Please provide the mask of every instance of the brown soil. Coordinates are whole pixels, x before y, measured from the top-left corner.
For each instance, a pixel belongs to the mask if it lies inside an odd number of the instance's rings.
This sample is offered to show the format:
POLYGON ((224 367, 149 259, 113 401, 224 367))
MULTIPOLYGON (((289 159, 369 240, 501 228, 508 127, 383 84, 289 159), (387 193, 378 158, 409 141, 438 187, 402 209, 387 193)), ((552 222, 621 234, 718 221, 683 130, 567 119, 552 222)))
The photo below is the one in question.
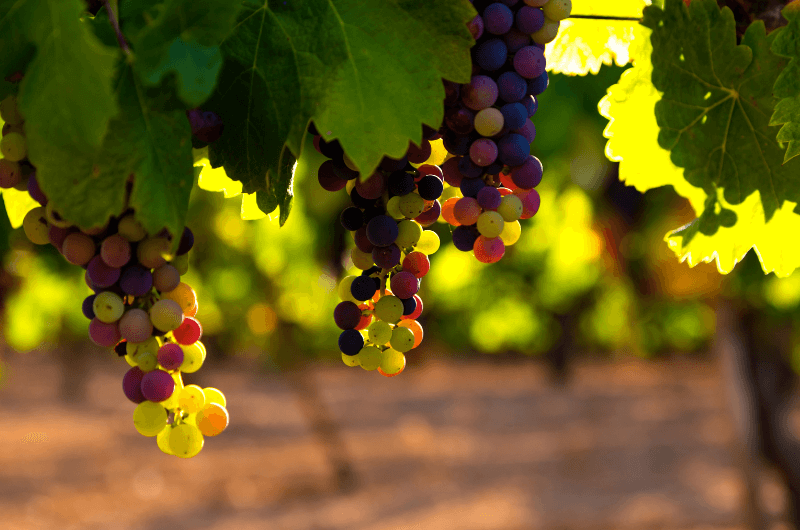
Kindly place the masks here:
MULTIPOLYGON (((312 434, 294 395, 279 374, 263 373, 245 361, 205 367, 202 384, 214 384, 226 393, 233 423, 223 435, 208 439, 200 455, 186 461, 160 453, 153 438, 140 437, 131 424, 133 405, 122 396, 120 379, 127 366, 114 358, 95 362, 89 374, 87 396, 78 406, 59 402, 60 371, 47 354, 7 355, 10 377, 0 392, 0 529, 5 530, 213 530, 491 530, 646 529, 739 530, 743 484, 730 452, 732 430, 725 407, 725 395, 714 365, 689 361, 582 363, 573 382, 563 390, 549 385, 546 371, 537 362, 508 363, 432 361, 391 379, 358 369, 319 367, 311 374, 338 421, 360 482, 351 493, 338 493, 325 449, 312 434)), ((768 475, 762 493, 765 509, 778 519, 784 508, 784 492, 768 475)))

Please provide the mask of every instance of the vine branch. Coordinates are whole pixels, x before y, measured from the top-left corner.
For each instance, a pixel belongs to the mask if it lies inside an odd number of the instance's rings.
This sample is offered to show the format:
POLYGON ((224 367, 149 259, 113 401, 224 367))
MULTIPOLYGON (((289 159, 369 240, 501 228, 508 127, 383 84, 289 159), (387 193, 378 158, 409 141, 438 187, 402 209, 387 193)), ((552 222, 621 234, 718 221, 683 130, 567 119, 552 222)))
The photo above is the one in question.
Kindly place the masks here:
POLYGON ((105 0, 105 4, 108 14, 110 22, 114 30, 121 49, 129 58, 131 55, 131 50, 122 33, 120 28, 117 9, 118 7, 118 0, 105 0))

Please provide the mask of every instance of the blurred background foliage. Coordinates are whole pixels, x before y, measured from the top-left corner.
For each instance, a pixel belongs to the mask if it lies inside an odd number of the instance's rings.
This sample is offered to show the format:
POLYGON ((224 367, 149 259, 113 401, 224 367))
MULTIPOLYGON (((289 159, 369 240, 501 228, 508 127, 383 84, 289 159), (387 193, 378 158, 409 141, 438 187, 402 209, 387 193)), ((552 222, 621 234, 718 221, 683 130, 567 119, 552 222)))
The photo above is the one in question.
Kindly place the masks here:
MULTIPOLYGON (((447 355, 500 354, 541 355, 568 334, 581 351, 597 355, 621 352, 647 357, 676 352, 705 353, 714 330, 714 296, 724 290, 777 317, 794 323, 800 295, 800 273, 779 282, 774 276, 765 277, 752 251, 729 278, 721 277, 712 264, 702 264, 693 269, 677 261, 662 239, 669 228, 693 219, 691 207, 667 188, 641 194, 617 181, 617 165, 604 157, 606 120, 598 114, 597 103, 624 69, 604 66, 598 75, 583 77, 552 76, 550 88, 542 95, 535 121, 538 133, 533 152, 545 163, 545 178, 539 188, 542 200, 538 215, 523 224, 523 236, 498 264, 486 266, 452 247, 445 224, 435 224, 444 245, 432 258, 432 268, 419 293, 424 302, 425 350, 447 355), (564 326, 565 314, 575 315, 574 325, 564 326)), ((275 219, 241 221, 239 199, 225 199, 222 194, 195 190, 187 223, 197 236, 186 281, 197 289, 205 339, 213 355, 258 357, 267 366, 281 366, 280 356, 300 356, 340 364, 332 312, 338 301, 335 287, 350 265, 346 254, 353 242, 338 223, 338 213, 347 205, 346 193, 328 194, 316 183, 316 167, 322 160, 314 151, 296 171, 294 210, 282 229, 275 219)), ((86 338, 87 322, 81 312, 81 300, 89 294, 81 270, 66 263, 51 246, 34 248, 19 230, 12 231, 4 212, 0 216, 0 250, 4 269, 0 285, 6 295, 3 332, 8 345, 21 352, 86 338)))

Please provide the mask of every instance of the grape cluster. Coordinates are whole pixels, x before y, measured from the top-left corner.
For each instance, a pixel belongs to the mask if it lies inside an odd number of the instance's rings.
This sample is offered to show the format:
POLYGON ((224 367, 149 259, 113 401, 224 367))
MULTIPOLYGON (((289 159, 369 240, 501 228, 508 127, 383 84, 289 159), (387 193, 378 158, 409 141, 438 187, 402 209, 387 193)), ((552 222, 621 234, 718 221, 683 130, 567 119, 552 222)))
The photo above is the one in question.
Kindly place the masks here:
POLYGON ((134 427, 143 435, 157 438, 157 444, 164 453, 184 458, 193 457, 203 448, 205 436, 216 436, 227 427, 229 419, 224 395, 217 389, 183 384, 181 373, 195 373, 206 359, 206 349, 201 341, 202 327, 195 317, 198 307, 196 293, 180 277, 188 271, 188 254, 194 242, 192 231, 185 227, 175 254, 170 254, 171 237, 165 232, 149 236, 130 210, 110 219, 104 226, 81 230, 61 216, 39 187, 35 169, 28 160, 23 118, 19 113, 14 95, 0 101, 0 116, 5 121, 0 142, 0 187, 26 189, 39 206, 28 212, 23 221, 23 229, 29 240, 37 245, 52 244, 69 263, 85 268, 85 283, 94 292, 83 301, 82 311, 89 320, 89 337, 100 346, 111 348, 131 366, 123 378, 122 386, 125 396, 137 406, 133 412, 134 427))
MULTIPOLYGON (((350 254, 354 266, 363 271, 360 276, 346 276, 339 284, 338 291, 341 301, 334 310, 334 321, 342 331, 338 341, 344 363, 349 366, 360 366, 367 371, 376 370, 389 378, 403 371, 406 363, 405 354, 420 344, 423 337, 422 327, 416 320, 422 313, 423 305, 418 293, 420 281, 430 269, 429 255, 437 251, 441 242, 435 231, 423 229, 432 225, 440 216, 444 185, 443 173, 439 166, 427 162, 431 155, 431 146, 426 138, 421 149, 412 144, 401 160, 384 157, 378 169, 364 180, 337 141, 326 142, 312 125, 310 129, 314 136, 314 144, 318 151, 328 158, 318 169, 318 181, 325 190, 333 192, 346 189, 353 204, 341 212, 340 223, 352 234, 355 244, 350 254)), ((431 139, 438 137, 438 132, 427 128, 424 133, 431 139)))
POLYGON ((498 1, 472 0, 479 13, 468 25, 476 43, 472 50, 473 74, 470 83, 461 85, 445 81, 445 118, 441 131, 444 146, 451 155, 442 166, 445 182, 460 189, 462 197, 450 198, 442 204, 442 218, 453 227, 453 244, 460 250, 472 253, 482 263, 495 263, 504 256, 506 246, 514 244, 522 234, 519 220, 532 217, 539 210, 540 196, 534 188, 542 181, 543 169, 540 160, 529 153, 537 132, 531 118, 539 108, 536 97, 547 88, 549 81, 545 68, 544 44, 554 39, 562 19, 567 17, 571 9, 570 0, 506 0, 498 1))

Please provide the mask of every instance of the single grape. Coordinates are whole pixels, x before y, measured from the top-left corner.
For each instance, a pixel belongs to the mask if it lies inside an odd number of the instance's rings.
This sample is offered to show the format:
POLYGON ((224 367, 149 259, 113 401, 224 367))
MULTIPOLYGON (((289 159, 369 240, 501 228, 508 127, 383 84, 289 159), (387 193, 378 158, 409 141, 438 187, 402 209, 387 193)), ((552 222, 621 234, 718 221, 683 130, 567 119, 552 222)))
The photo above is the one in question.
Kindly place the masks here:
POLYGON ((171 371, 178 369, 182 365, 184 358, 184 352, 179 345, 172 343, 166 343, 158 349, 157 356, 158 363, 166 370, 171 371))
POLYGON ((536 137, 536 131, 535 124, 530 120, 526 120, 522 128, 516 130, 512 132, 523 136, 528 143, 532 143, 536 137))
MULTIPOLYGON (((399 221, 405 217, 400 210, 399 207, 400 196, 393 196, 388 200, 386 207, 386 213, 394 219, 399 221)), ((411 180, 413 181, 413 177, 411 180)))
POLYGON ((384 353, 381 363, 377 370, 383 375, 387 377, 398 375, 403 371, 406 365, 406 358, 402 353, 392 348, 388 348, 384 353))
POLYGON ((185 373, 193 373, 200 369, 204 362, 206 357, 206 353, 204 345, 199 341, 198 341, 190 345, 180 345, 181 348, 184 354, 184 358, 179 370, 185 373))
POLYGON ((498 70, 506 63, 508 56, 508 49, 504 41, 498 38, 493 38, 487 40, 476 46, 474 54, 475 63, 482 69, 486 71, 491 72, 498 70))
POLYGON ((174 290, 180 283, 180 272, 172 265, 167 263, 158 268, 153 271, 153 284, 158 291, 165 292, 174 290))
MULTIPOLYGON (((359 276, 352 281, 351 288, 351 293, 354 298, 359 301, 365 301, 371 299, 374 295, 377 289, 372 277, 364 276, 359 276)), ((353 328, 357 325, 357 321, 349 328, 342 328, 345 329, 349 329, 353 328)), ((348 310, 351 314, 355 314, 349 306, 347 306, 348 310)), ((358 311, 358 317, 360 320, 360 311, 358 311)), ((336 319, 336 312, 334 316, 336 319)))
POLYGON ((497 144, 498 148, 498 157, 504 164, 512 167, 522 165, 530 155, 530 145, 522 135, 511 133, 499 140, 497 144))
POLYGON ((402 214, 407 218, 412 219, 420 215, 424 211, 425 201, 421 196, 415 193, 410 193, 400 198, 399 207, 402 214))
POLYGON ((374 314, 377 319, 390 323, 396 323, 402 317, 403 309, 402 302, 395 296, 383 296, 375 305, 374 314))
MULTIPOLYGON (((470 159, 478 166, 484 167, 494 163, 498 155, 498 149, 496 144, 490 138, 481 138, 472 143, 470 147, 470 159)), ((487 110, 497 110, 495 109, 484 109, 487 110)), ((462 179, 462 187, 464 183, 462 179)))
POLYGON ((392 172, 401 170, 405 168, 408 162, 408 158, 404 156, 400 159, 394 159, 385 155, 380 164, 380 168, 386 171, 392 172))
POLYGON ((477 226, 479 233, 487 238, 494 238, 499 236, 503 229, 504 225, 504 221, 501 215, 494 211, 485 211, 478 217, 477 226))
POLYGON ((486 186, 477 193, 476 198, 480 207, 485 210, 495 210, 501 205, 501 196, 499 191, 494 186, 486 186))
POLYGON ((432 201, 438 199, 441 195, 443 191, 443 182, 437 177, 433 175, 426 175, 420 179, 417 185, 418 186, 419 196, 428 201, 432 201))
MULTIPOLYGON (((338 304, 334 310, 334 320, 337 326, 342 330, 353 329, 357 326, 360 321, 362 315, 361 311, 355 303, 348 301, 343 301, 338 304)), ((373 292, 370 296, 375 293, 373 292)))
POLYGON ((91 320, 95 317, 93 306, 94 301, 97 295, 93 294, 85 298, 82 304, 82 311, 85 317, 91 320))
POLYGON ((499 237, 488 238, 481 234, 476 240, 473 249, 476 258, 483 263, 494 263, 500 260, 503 256, 505 252, 505 246, 499 237))
POLYGON ((398 235, 398 225, 396 221, 387 215, 379 215, 374 217, 367 223, 366 232, 367 237, 374 246, 380 247, 384 247, 394 243, 398 235))
POLYGON ((0 102, 0 117, 6 124, 13 125, 18 125, 23 123, 24 119, 19 110, 16 95, 9 95, 0 102))
POLYGON ((468 135, 458 135, 450 131, 446 131, 443 138, 443 145, 450 154, 457 155, 467 155, 472 138, 468 135))
MULTIPOLYGON (((452 237, 454 246, 459 250, 465 252, 472 251, 475 241, 480 234, 478 232, 476 227, 472 226, 459 226, 453 229, 452 237)), ((475 220, 477 223, 477 216, 475 220)))
POLYGON ((165 454, 175 456, 169 446, 169 438, 171 434, 174 429, 174 425, 168 425, 160 431, 156 437, 158 446, 161 451, 165 454))
POLYGON ((403 270, 411 273, 417 278, 421 278, 425 276, 430 269, 430 262, 428 257, 426 254, 419 252, 410 252, 404 259, 402 263, 403 270))
POLYGON ((513 27, 508 33, 503 36, 504 41, 507 46, 509 54, 513 54, 522 48, 531 44, 532 40, 529 34, 523 33, 513 27))
POLYGON ((197 427, 204 436, 216 436, 225 430, 229 423, 229 414, 224 404, 216 403, 208 403, 197 415, 197 427))
POLYGON ((342 211, 340 218, 341 225, 347 230, 352 231, 358 230, 362 226, 364 221, 363 217, 363 213, 359 208, 349 207, 342 211))
POLYGON ((517 196, 513 194, 505 195, 501 200, 500 205, 497 209, 497 211, 503 218, 504 222, 510 222, 517 221, 523 213, 523 204, 521 199, 517 196))
POLYGON ((127 310, 119 320, 119 330, 123 338, 130 343, 138 343, 143 342, 151 337, 153 329, 152 324, 148 315, 144 310, 137 308, 132 308, 127 310))
MULTIPOLYGON (((528 118, 530 118, 534 115, 538 109, 538 102, 535 96, 529 95, 524 97, 521 101, 527 112, 528 118)), ((536 81, 535 79, 530 81, 536 81)), ((536 79, 542 78, 541 77, 536 79)))
POLYGON ((161 405, 150 401, 146 401, 139 404, 134 411, 133 416, 134 425, 137 431, 141 434, 148 437, 154 437, 167 426, 168 414, 167 410, 161 405))
POLYGON ((126 373, 123 378, 122 384, 124 393, 127 398, 134 403, 138 404, 147 401, 141 391, 141 381, 145 373, 138 367, 132 367, 126 373))
POLYGON ((454 208, 454 218, 462 225, 472 225, 476 223, 481 212, 481 208, 478 202, 475 198, 465 196, 457 201, 454 208))
POLYGON ((536 157, 531 155, 527 159, 522 165, 512 168, 511 177, 517 187, 523 189, 531 189, 536 187, 541 181, 543 173, 543 168, 540 160, 536 157))
POLYGON ((0 160, 0 187, 5 188, 12 188, 19 184, 22 180, 22 173, 19 164, 4 158, 0 160))
POLYGON ((366 270, 372 267, 374 263, 374 260, 372 252, 367 253, 362 251, 357 247, 353 247, 351 250, 350 256, 354 266, 361 270, 366 270))
MULTIPOLYGON (((490 107, 497 101, 498 95, 498 87, 494 80, 487 76, 481 75, 472 76, 471 82, 462 88, 462 99, 464 104, 471 109, 477 111, 490 107)), ((453 152, 449 147, 448 151, 453 152)))
POLYGON ((401 256, 401 251, 397 244, 393 244, 385 247, 375 247, 372 252, 371 258, 375 265, 385 269, 390 269, 399 264, 401 256))
MULTIPOLYGON (((44 245, 49 243, 48 233, 49 229, 46 218, 44 207, 37 207, 29 211, 25 216, 23 220, 23 229, 27 238, 33 243, 39 245, 44 245)), ((92 257, 90 255, 86 260, 87 261, 92 257)), ((83 265, 85 262, 75 264, 83 265)))
POLYGON ((195 292, 188 284, 181 282, 174 290, 165 292, 162 293, 162 297, 177 302, 181 308, 185 316, 195 317, 198 307, 197 297, 195 292))
POLYGON ((522 200, 523 206, 523 212, 520 219, 528 219, 537 213, 540 205, 540 197, 538 193, 535 189, 530 190, 516 190, 514 193, 522 200))
POLYGON ((450 186, 455 187, 460 186, 463 176, 458 169, 459 157, 451 157, 443 163, 442 168, 444 179, 450 186))
POLYGON ((17 162, 26 158, 27 154, 27 141, 24 135, 17 132, 13 132, 3 136, 0 140, 0 151, 4 158, 12 162, 17 162))
POLYGON ((405 318, 409 315, 413 314, 416 310, 417 304, 416 299, 416 294, 415 297, 404 299, 400 299, 403 304, 403 317, 400 318, 405 318))
POLYGON ((106 288, 115 284, 120 278, 121 274, 121 270, 118 268, 111 267, 105 263, 100 255, 95 255, 89 262, 87 266, 87 272, 92 282, 99 287, 106 288))
POLYGON ((507 128, 513 130, 521 129, 525 124, 528 119, 526 107, 521 103, 517 102, 515 103, 509 103, 501 107, 500 111, 504 119, 504 122, 507 128))
POLYGON ((175 255, 183 255, 188 253, 192 248, 194 244, 194 236, 192 231, 188 227, 184 227, 178 247, 175 255))
POLYGON ((545 14, 540 9, 529 6, 522 6, 517 12, 515 16, 515 26, 521 33, 529 35, 538 31, 543 27, 545 20, 545 14))
POLYGON ((130 242, 137 242, 142 240, 148 235, 139 222, 135 219, 133 215, 129 214, 120 219, 118 226, 118 234, 130 242))
POLYGON ((355 188, 360 196, 366 199, 374 200, 380 198, 386 187, 386 183, 382 174, 376 171, 364 181, 360 179, 356 180, 355 188))
POLYGON ((497 35, 502 35, 508 32, 512 27, 514 20, 514 15, 509 7, 498 1, 487 6, 483 12, 484 25, 487 32, 497 35))
POLYGON ((48 230, 48 240, 57 250, 63 254, 63 243, 66 238, 69 234, 73 233, 73 230, 68 228, 62 228, 54 226, 50 226, 48 230))
POLYGON ((459 226, 460 222, 456 219, 454 215, 454 211, 455 205, 459 199, 458 197, 453 197, 446 200, 442 206, 441 218, 451 225, 455 227, 459 226))
MULTIPOLYGON (((500 110, 491 107, 480 110, 475 116, 474 123, 475 130, 481 135, 485 137, 489 137, 497 135, 503 129, 504 123, 504 117, 500 110)), ((478 164, 481 165, 489 165, 487 164, 478 164)))
POLYGON ((503 242, 505 246, 510 246, 516 243, 519 239, 521 235, 521 226, 519 221, 514 221, 510 222, 506 222, 503 230, 499 236, 503 242))
POLYGON ((202 449, 204 445, 204 439, 202 434, 198 427, 187 423, 183 423, 173 428, 169 438, 169 449, 175 455, 181 458, 190 458, 198 454, 202 449))
POLYGON ((531 79, 538 77, 545 71, 546 63, 543 51, 539 48, 535 46, 526 46, 518 51, 514 56, 513 63, 514 68, 517 73, 524 78, 531 79))
POLYGON ((199 321, 192 317, 185 317, 182 323, 173 331, 173 335, 176 341, 180 344, 189 345, 199 340, 202 336, 202 327, 199 321))
POLYGON ((388 323, 381 320, 377 320, 368 327, 368 338, 373 344, 382 345, 386 344, 391 338, 392 332, 392 328, 388 323))
POLYGON ((140 264, 149 269, 155 269, 166 263, 165 255, 168 254, 170 246, 169 241, 163 238, 147 238, 140 242, 137 248, 137 258, 140 264))
POLYGON ((425 162, 430 158, 432 152, 432 148, 429 140, 423 139, 420 146, 418 146, 412 142, 409 143, 407 154, 408 162, 415 164, 421 164, 425 162))
POLYGON ((415 320, 409 319, 405 319, 399 322, 398 326, 403 327, 410 329, 413 333, 415 337, 414 348, 418 347, 421 343, 424 335, 422 326, 415 320))
POLYGON ((401 321, 407 319, 416 320, 421 315, 423 310, 423 305, 422 300, 418 295, 414 295, 413 299, 415 304, 414 310, 406 315, 405 310, 401 321))
POLYGON ((338 341, 338 345, 341 352, 347 355, 357 355, 364 345, 364 337, 360 332, 353 329, 349 329, 343 331, 340 335, 338 341))
POLYGON ((423 230, 420 224, 413 220, 405 220, 398 223, 398 235, 395 244, 402 249, 406 249, 417 244, 422 234, 423 230))
POLYGON ((136 356, 135 360, 138 366, 143 372, 147 373, 152 371, 156 369, 158 365, 157 357, 155 353, 150 352, 146 352, 136 356))
POLYGON ((101 245, 100 254, 104 262, 110 267, 119 268, 127 264, 131 257, 131 250, 130 243, 123 237, 118 234, 114 234, 104 239, 101 245))
POLYGON ((112 323, 104 323, 96 317, 90 322, 89 329, 89 336, 92 341, 99 346, 108 348, 113 347, 118 343, 121 337, 119 328, 116 322, 112 323))
POLYGON ((97 294, 94 298, 92 309, 94 314, 101 322, 108 323, 113 323, 120 319, 124 311, 124 304, 122 298, 115 293, 108 291, 97 294))
POLYGON ((463 135, 469 134, 474 129, 474 121, 475 115, 473 111, 467 108, 461 107, 448 109, 445 114, 445 125, 456 134, 463 135))
POLYGON ((155 328, 161 331, 167 332, 175 329, 180 326, 184 318, 183 312, 179 304, 173 300, 166 299, 162 299, 153 304, 149 311, 150 320, 155 328))
POLYGON ((549 0, 543 7, 544 16, 551 21, 560 21, 569 17, 572 9, 572 5, 571 0, 549 0))
POLYGON ((391 283, 391 289, 394 295, 401 299, 411 298, 419 289, 419 281, 413 273, 406 271, 402 271, 392 275, 390 283, 391 283))
POLYGON ((212 403, 216 403, 222 407, 226 407, 226 399, 223 393, 219 390, 215 388, 211 387, 204 387, 203 390, 206 397, 207 406, 212 403))
POLYGON ((415 218, 414 220, 424 227, 428 227, 434 224, 438 219, 440 215, 441 211, 441 203, 437 200, 433 200, 431 207, 415 218))
POLYGON ((27 188, 29 195, 43 206, 48 202, 47 198, 40 187, 34 171, 28 178, 27 188))
POLYGON ((404 353, 413 349, 415 341, 414 333, 410 329, 400 326, 396 326, 392 332, 392 336, 390 342, 391 347, 400 352, 404 353))
POLYGON ((535 43, 543 45, 552 41, 555 39, 559 31, 560 25, 560 21, 554 21, 546 17, 542 28, 538 31, 530 35, 535 43))
POLYGON ((475 40, 479 39, 483 33, 484 29, 484 25, 483 20, 480 15, 476 15, 473 19, 468 25, 468 29, 469 29, 472 36, 475 40))
POLYGON ((383 352, 375 346, 368 346, 361 349, 358 353, 359 363, 362 368, 368 371, 373 371, 379 367, 383 359, 383 352))
POLYGON ((414 249, 428 255, 435 253, 440 248, 440 239, 436 232, 429 230, 425 230, 421 236, 419 241, 414 249))
POLYGON ((340 282, 337 288, 337 293, 341 301, 348 301, 357 302, 352 296, 351 291, 351 287, 352 283, 357 276, 353 275, 348 275, 343 278, 340 282))
MULTIPOLYGON (((475 179, 481 176, 484 172, 484 167, 476 164, 468 157, 465 156, 460 158, 458 162, 458 167, 459 171, 465 179, 475 179)), ((463 179, 462 182, 463 185, 463 179)))
POLYGON ((151 271, 139 265, 128 265, 122 272, 120 276, 120 287, 126 294, 138 297, 146 295, 152 287, 153 283, 153 277, 151 271))
POLYGON ((370 253, 374 247, 374 246, 369 240, 367 236, 366 230, 366 225, 362 226, 362 227, 355 231, 354 236, 354 240, 357 248, 363 252, 370 253))
POLYGON ((187 385, 177 393, 178 406, 185 412, 190 414, 201 411, 206 406, 206 398, 202 388, 197 385, 187 385))

